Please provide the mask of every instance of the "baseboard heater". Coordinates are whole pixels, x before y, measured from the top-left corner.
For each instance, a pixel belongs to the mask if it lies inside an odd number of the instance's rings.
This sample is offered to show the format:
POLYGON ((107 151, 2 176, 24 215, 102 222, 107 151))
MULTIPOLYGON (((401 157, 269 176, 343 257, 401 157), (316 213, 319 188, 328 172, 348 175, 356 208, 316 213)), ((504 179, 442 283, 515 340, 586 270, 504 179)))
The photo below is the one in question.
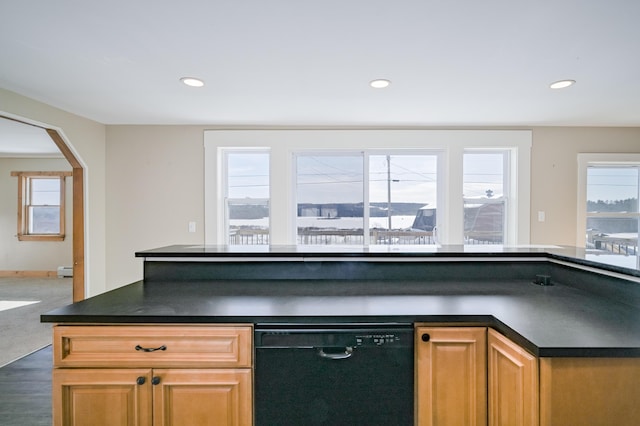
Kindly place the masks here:
POLYGON ((57 276, 58 278, 71 277, 73 276, 73 268, 69 266, 61 266, 57 268, 57 276))

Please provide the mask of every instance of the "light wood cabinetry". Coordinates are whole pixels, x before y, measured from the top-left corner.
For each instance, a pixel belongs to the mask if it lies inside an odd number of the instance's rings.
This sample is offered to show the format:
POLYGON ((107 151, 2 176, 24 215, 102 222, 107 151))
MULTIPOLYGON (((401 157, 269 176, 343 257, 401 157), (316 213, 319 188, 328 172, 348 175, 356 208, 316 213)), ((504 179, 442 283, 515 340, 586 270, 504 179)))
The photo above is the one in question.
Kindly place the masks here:
POLYGON ((124 425, 140 426, 152 424, 152 389, 150 385, 138 385, 138 380, 144 379, 146 384, 151 384, 151 369, 53 369, 53 425, 93 426, 124 425))
POLYGON ((486 327, 433 327, 421 326, 416 328, 416 424, 422 426, 436 425, 441 426, 481 426, 487 424, 486 341, 486 327))
POLYGON ((640 381, 640 358, 610 358, 588 357, 578 358, 546 357, 538 358, 493 329, 440 326, 434 327, 423 324, 416 328, 416 426, 446 425, 537 426, 606 426, 610 425, 635 426, 640 418, 640 393, 637 388, 640 381))
POLYGON ((540 426, 579 426, 583 425, 598 426, 634 426, 640 424, 640 358, 540 358, 540 426))
POLYGON ((252 326, 126 326, 90 326, 56 326, 54 331, 53 412, 55 426, 102 425, 196 425, 247 426, 252 424, 252 326))
POLYGON ((488 329, 488 378, 489 400, 489 426, 537 426, 539 422, 538 389, 538 363, 536 358, 495 330, 488 329))

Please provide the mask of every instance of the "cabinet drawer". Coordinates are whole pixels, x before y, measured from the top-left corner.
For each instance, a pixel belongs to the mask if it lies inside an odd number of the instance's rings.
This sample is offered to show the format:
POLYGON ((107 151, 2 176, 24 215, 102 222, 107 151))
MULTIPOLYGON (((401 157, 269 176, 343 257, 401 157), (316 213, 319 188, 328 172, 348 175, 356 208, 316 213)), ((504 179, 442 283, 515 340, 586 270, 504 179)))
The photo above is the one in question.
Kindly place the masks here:
POLYGON ((158 326, 154 325, 134 326, 91 326, 54 326, 54 367, 218 367, 252 367, 252 326, 158 326))

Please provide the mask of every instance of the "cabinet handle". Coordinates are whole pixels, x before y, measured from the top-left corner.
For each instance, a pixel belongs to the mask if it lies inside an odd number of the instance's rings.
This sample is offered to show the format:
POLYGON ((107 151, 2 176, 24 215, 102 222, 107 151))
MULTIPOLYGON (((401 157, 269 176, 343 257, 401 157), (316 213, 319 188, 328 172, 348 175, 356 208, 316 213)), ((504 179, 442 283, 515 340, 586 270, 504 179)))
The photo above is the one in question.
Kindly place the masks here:
POLYGON ((160 384, 161 379, 159 378, 161 377, 155 376, 152 379, 152 383, 153 385, 157 385, 160 384))
POLYGON ((430 335, 427 333, 423 333, 425 334, 422 334, 421 338, 423 342, 429 342, 430 338, 430 335))
POLYGON ((136 344, 135 349, 137 351, 149 352, 160 351, 158 350, 164 351, 168 348, 164 345, 161 346, 156 348, 146 348, 136 344))
POLYGON ((138 385, 142 385, 146 382, 146 378, 142 376, 141 376, 137 378, 136 382, 138 385))

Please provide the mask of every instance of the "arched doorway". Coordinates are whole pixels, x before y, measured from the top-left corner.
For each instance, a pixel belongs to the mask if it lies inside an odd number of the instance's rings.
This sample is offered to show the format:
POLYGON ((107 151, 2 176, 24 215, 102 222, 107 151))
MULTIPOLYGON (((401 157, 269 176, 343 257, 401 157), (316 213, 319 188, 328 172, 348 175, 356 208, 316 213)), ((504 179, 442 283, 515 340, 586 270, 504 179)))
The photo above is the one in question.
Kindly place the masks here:
POLYGON ((72 284, 73 286, 72 297, 74 302, 85 299, 85 276, 84 259, 85 243, 84 220, 84 170, 82 164, 61 136, 55 129, 51 129, 14 118, 0 115, 0 118, 14 121, 22 124, 39 128, 44 130, 49 136, 72 167, 72 177, 73 181, 72 190, 72 227, 73 231, 72 250, 73 272, 72 284))

